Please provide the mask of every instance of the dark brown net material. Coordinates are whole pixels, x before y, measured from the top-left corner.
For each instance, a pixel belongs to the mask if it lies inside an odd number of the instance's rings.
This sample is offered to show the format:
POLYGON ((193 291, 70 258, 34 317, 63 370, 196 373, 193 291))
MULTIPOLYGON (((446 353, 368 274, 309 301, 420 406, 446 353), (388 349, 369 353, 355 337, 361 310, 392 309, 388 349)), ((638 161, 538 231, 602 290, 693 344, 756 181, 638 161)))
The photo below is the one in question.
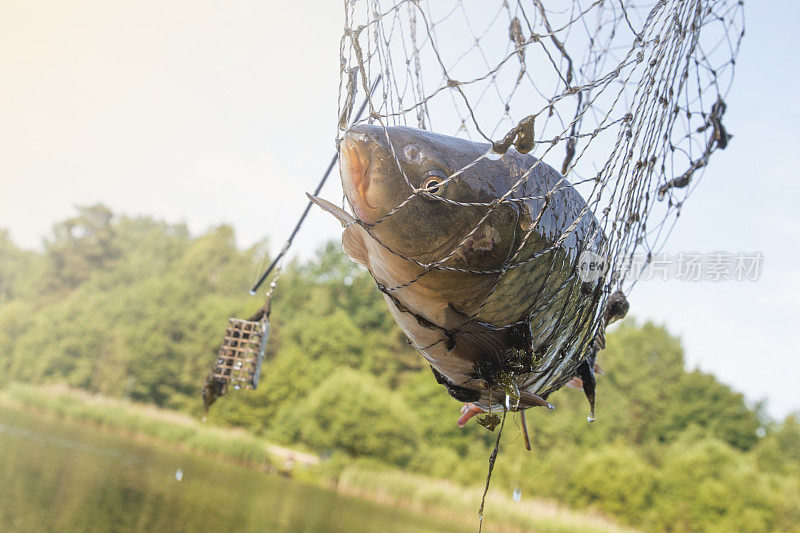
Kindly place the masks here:
MULTIPOLYGON (((513 147, 559 170, 564 177, 539 199, 547 199, 565 187, 574 187, 586 201, 587 209, 580 210, 553 246, 562 246, 584 219, 596 217, 596 235, 603 237, 600 247, 592 250, 606 261, 600 306, 564 320, 565 325, 593 321, 592 332, 602 331, 604 303, 618 291, 627 295, 635 283, 634 256, 648 260, 660 251, 714 151, 725 148, 730 137, 723 126, 725 99, 732 83, 735 61, 744 32, 743 6, 740 0, 665 0, 657 2, 618 0, 551 0, 513 1, 457 0, 415 1, 345 0, 345 30, 341 41, 340 134, 346 129, 353 107, 379 75, 384 81, 369 101, 369 116, 361 121, 386 126, 405 125, 492 144, 495 149, 479 159, 497 157, 513 147)), ((522 193, 534 170, 524 173, 512 190, 487 207, 487 215, 501 203, 532 201, 522 193)), ((427 271, 451 268, 446 263, 481 226, 479 222, 463 241, 433 262, 419 265, 427 271)), ((532 388, 546 394, 564 384, 570 365, 557 359, 552 364, 565 375, 532 388)), ((497 271, 502 278, 535 258, 515 254, 497 271)), ((480 324, 484 327, 509 328, 515 324, 480 324)), ((592 235, 583 235, 579 243, 597 242, 592 235)), ((381 287, 388 295, 400 287, 381 287)), ((590 338, 575 339, 589 348, 590 338)), ((463 169, 446 178, 456 181, 463 169)), ((403 201, 387 217, 404 208, 403 201)))

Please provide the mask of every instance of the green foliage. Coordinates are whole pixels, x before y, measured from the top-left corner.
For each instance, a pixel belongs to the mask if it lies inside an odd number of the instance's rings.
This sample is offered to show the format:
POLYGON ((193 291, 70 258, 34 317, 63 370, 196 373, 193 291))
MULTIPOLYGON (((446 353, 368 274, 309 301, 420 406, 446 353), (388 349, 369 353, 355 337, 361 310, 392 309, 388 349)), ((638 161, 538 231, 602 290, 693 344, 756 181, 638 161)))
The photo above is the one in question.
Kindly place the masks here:
POLYGON ((755 452, 759 465, 765 470, 793 477, 800 478, 800 413, 796 413, 789 416, 779 425, 774 425, 772 429, 758 445, 755 452))
POLYGON ((26 297, 32 290, 32 285, 35 277, 42 277, 42 273, 31 271, 37 266, 36 259, 36 254, 22 250, 15 246, 6 230, 0 228, 0 305, 12 299, 26 297))
POLYGON ((411 414, 401 398, 394 393, 386 391, 374 377, 348 369, 340 369, 335 372, 304 399, 284 410, 276 418, 276 433, 281 434, 290 442, 302 441, 315 449, 325 451, 342 450, 354 456, 363 456, 379 458, 402 466, 410 460, 415 450, 414 446, 419 439, 411 414))
POLYGON ((567 499, 580 506, 595 506, 607 513, 624 519, 629 522, 635 522, 649 510, 656 496, 656 473, 636 449, 620 444, 614 444, 599 450, 591 450, 581 458, 567 480, 567 499))
POLYGON ((61 418, 92 421, 98 425, 154 438, 164 442, 177 444, 187 449, 236 460, 262 468, 280 462, 270 450, 270 445, 246 433, 224 432, 218 427, 203 424, 185 415, 123 400, 114 400, 107 397, 92 396, 59 386, 33 386, 12 384, 5 390, 0 392, 0 406, 7 402, 12 404, 17 403, 54 414, 61 418))
MULTIPOLYGON (((557 411, 529 410, 527 416, 534 452, 523 450, 518 415, 508 415, 494 477, 494 486, 592 508, 642 528, 657 531, 792 531, 800 525, 800 423, 796 414, 779 423, 766 421, 760 407, 749 405, 742 396, 706 373, 686 370, 681 342, 658 325, 627 320, 610 333, 599 360, 605 371, 598 383, 598 422, 586 424, 587 405, 580 391, 565 389, 552 396, 557 411)), ((0 386, 12 382, 61 383, 114 397, 152 403, 198 416, 202 412, 199 391, 230 316, 248 317, 262 303, 244 293, 264 259, 261 245, 245 251, 237 249, 232 229, 224 225, 194 237, 185 227, 143 218, 115 217, 103 205, 79 209, 77 216, 56 226, 42 253, 20 250, 0 231, 0 386)), ((209 421, 236 426, 334 458, 326 468, 341 473, 351 461, 374 461, 472 486, 485 480, 487 459, 496 435, 472 423, 462 430, 455 426, 460 406, 435 381, 426 362, 406 343, 369 275, 342 255, 337 244, 329 243, 310 262, 289 265, 280 279, 273 304, 268 355, 258 391, 230 393, 211 408, 209 421)), ((134 417, 124 421, 152 434, 171 431, 163 424, 155 428, 134 417)), ((197 435, 191 441, 210 449, 219 438, 197 435)), ((185 442, 189 434, 178 426, 168 439, 185 442)), ((250 455, 251 445, 245 442, 239 456, 250 455)))
POLYGON ((702 429, 709 435, 722 440, 735 447, 745 450, 752 448, 757 442, 757 430, 762 426, 757 410, 747 407, 743 395, 716 381, 713 376, 696 370, 680 377, 670 389, 673 398, 670 403, 671 409, 662 417, 659 437, 663 441, 672 441, 683 431, 691 425, 695 425, 702 429))
POLYGON ((688 531, 696 529, 720 531, 771 531, 766 477, 758 475, 749 458, 716 439, 709 438, 698 442, 692 439, 682 439, 672 444, 665 455, 660 476, 659 493, 663 495, 656 503, 654 520, 659 528, 671 527, 679 531, 688 531))
POLYGON ((46 285, 52 290, 67 289, 76 287, 97 271, 110 265, 119 255, 112 223, 113 214, 106 206, 99 205, 78 207, 78 215, 55 225, 53 238, 46 242, 49 276, 46 285))

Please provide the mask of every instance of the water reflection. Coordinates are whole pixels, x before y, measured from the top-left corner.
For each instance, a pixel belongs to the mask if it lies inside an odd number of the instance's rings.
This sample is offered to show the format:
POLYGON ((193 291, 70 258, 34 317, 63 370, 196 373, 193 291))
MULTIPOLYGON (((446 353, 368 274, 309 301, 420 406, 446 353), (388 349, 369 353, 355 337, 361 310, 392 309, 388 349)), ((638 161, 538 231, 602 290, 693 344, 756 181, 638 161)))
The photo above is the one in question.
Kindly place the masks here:
POLYGON ((340 495, 334 492, 263 474, 241 467, 111 435, 86 426, 33 417, 17 412, 0 409, 0 531, 230 531, 325 532, 377 531, 385 532, 464 531, 448 522, 340 495))

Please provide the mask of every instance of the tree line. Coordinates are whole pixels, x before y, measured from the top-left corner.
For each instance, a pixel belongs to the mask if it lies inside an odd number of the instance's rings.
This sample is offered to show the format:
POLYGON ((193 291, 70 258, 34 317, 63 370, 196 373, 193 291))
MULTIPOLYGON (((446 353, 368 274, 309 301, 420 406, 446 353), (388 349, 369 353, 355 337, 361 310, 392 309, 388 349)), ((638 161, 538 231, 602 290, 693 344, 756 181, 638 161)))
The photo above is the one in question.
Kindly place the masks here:
MULTIPOLYGON (((800 417, 796 413, 779 422, 768 419, 763 409, 705 372, 687 369, 680 341, 659 325, 626 320, 610 334, 599 360, 605 371, 598 384, 598 422, 586 423, 587 407, 581 391, 565 389, 552 396, 556 411, 530 410, 527 418, 535 450, 524 450, 518 418, 508 418, 492 486, 538 497, 553 498, 578 508, 594 508, 631 524, 653 531, 800 531, 800 417)), ((201 416, 200 388, 216 354, 228 316, 248 317, 262 302, 245 292, 268 259, 264 242, 243 250, 237 247, 232 227, 223 225, 193 236, 185 226, 142 217, 116 216, 102 204, 78 208, 75 216, 57 224, 39 252, 21 249, 0 229, 0 386, 9 382, 63 383, 92 392, 159 405, 201 416)), ((230 393, 211 408, 208 419, 214 423, 239 426, 278 442, 310 449, 341 465, 356 461, 392 465, 465 484, 482 482, 495 435, 474 423, 461 430, 454 424, 460 407, 434 379, 431 371, 394 324, 371 276, 344 257, 337 243, 327 243, 311 261, 290 263, 280 277, 273 302, 271 335, 259 390, 230 393)))

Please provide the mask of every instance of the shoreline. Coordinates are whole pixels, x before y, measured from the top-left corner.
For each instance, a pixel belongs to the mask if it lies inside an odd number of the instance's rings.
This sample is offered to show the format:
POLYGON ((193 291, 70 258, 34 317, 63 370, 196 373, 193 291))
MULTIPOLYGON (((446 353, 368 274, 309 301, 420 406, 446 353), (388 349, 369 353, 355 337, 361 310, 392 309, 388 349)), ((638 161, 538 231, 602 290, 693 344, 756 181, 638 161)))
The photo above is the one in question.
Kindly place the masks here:
MULTIPOLYGON (((96 395, 61 385, 36 386, 13 383, 0 388, 0 407, 60 418, 75 423, 84 423, 103 430, 157 445, 167 445, 185 453, 191 453, 228 461, 272 475, 278 475, 384 505, 394 506, 478 527, 477 509, 482 487, 467 487, 373 463, 363 464, 354 459, 347 465, 333 465, 306 451, 276 445, 243 429, 211 425, 179 412, 148 405, 96 395)), ((589 511, 576 511, 547 500, 526 499, 522 502, 513 502, 511 498, 492 489, 487 497, 488 511, 486 521, 493 531, 521 531, 566 532, 570 531, 603 532, 636 531, 589 511)))

